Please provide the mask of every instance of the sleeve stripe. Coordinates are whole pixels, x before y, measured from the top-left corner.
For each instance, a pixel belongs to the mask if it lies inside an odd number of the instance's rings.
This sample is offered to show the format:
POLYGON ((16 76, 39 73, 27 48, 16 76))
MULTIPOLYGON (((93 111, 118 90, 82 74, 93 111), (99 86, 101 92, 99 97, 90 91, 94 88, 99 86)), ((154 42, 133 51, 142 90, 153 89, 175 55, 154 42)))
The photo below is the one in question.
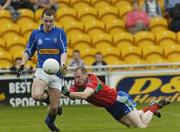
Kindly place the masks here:
POLYGON ((62 44, 63 48, 63 53, 67 52, 66 51, 66 48, 62 39, 61 34, 60 35, 60 40, 62 44))
MULTIPOLYGON (((35 41, 36 40, 34 40, 30 48, 26 48, 28 49, 26 50, 28 54, 32 55, 31 54, 31 51, 34 45, 35 41)), ((29 41, 28 44, 29 46, 29 41)))

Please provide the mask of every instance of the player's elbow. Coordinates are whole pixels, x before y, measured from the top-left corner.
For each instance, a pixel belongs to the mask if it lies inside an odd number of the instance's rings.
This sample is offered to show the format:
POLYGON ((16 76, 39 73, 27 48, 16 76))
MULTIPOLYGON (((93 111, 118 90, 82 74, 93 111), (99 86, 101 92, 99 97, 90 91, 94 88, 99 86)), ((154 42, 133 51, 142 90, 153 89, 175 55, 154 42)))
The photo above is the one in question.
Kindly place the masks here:
POLYGON ((85 92, 82 96, 82 99, 86 100, 90 95, 86 93, 85 92))

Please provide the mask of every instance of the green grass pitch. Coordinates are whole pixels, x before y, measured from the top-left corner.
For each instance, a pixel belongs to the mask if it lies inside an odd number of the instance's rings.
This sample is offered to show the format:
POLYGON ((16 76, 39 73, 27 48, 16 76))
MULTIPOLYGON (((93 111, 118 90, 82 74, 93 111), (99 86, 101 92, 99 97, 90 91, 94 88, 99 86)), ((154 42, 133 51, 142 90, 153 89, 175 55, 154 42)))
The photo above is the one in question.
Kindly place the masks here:
MULTIPOLYGON (((61 117, 57 117, 56 123, 60 128, 62 132, 180 132, 180 103, 172 103, 172 104, 166 107, 161 111, 162 115, 162 118, 158 119, 157 117, 154 117, 149 127, 144 129, 134 128, 128 128, 120 124, 113 119, 104 109, 95 107, 91 105, 77 106, 63 106, 63 113, 61 117)), ((44 120, 46 113, 46 107, 42 106, 38 107, 32 107, 24 108, 20 107, 18 108, 6 107, 0 106, 0 132, 49 132, 49 129, 45 126, 44 121, 44 120)), ((137 106, 140 108, 144 106, 145 105, 141 106, 137 106)))

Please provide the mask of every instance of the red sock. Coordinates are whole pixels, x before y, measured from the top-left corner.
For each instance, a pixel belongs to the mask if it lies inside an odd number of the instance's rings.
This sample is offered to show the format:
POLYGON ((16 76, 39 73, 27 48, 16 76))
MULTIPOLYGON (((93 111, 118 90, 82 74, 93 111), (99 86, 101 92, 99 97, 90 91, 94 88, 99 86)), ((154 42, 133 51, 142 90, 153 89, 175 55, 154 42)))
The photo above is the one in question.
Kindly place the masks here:
POLYGON ((161 107, 159 105, 155 103, 155 105, 154 103, 151 107, 150 105, 149 107, 148 111, 149 110, 153 113, 154 113, 161 107))
POLYGON ((149 110, 149 106, 147 106, 142 109, 144 112, 144 113, 148 111, 149 110))

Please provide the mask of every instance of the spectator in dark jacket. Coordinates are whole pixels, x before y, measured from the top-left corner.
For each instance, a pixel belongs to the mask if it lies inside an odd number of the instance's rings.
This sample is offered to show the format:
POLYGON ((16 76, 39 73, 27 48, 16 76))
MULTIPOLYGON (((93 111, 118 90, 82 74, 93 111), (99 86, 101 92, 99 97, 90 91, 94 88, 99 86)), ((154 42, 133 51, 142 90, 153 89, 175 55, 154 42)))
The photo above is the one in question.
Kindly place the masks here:
POLYGON ((36 10, 40 8, 50 8, 56 11, 57 11, 58 7, 57 0, 33 0, 34 6, 33 5, 34 10, 36 10))
POLYGON ((12 20, 15 21, 19 18, 20 14, 13 6, 12 4, 12 0, 0 0, 0 10, 5 10, 6 9, 10 11, 12 20))
MULTIPOLYGON (((102 56, 101 52, 97 52, 95 56, 95 60, 96 58, 95 62, 93 62, 92 66, 98 66, 100 67, 106 65, 108 64, 103 60, 103 54, 102 56)), ((105 69, 103 68, 96 68, 95 71, 102 71, 105 69)))
POLYGON ((170 23, 169 21, 169 26, 170 30, 175 31, 173 32, 177 32, 180 31, 180 0, 166 0, 164 1, 165 7, 165 17, 169 19, 170 23))
MULTIPOLYGON (((15 64, 11 67, 9 69, 11 72, 11 74, 17 74, 17 70, 20 66, 22 61, 22 58, 21 57, 17 57, 16 59, 15 57, 15 64)), ((32 73, 33 71, 33 67, 28 67, 30 68, 25 68, 24 72, 25 71, 27 73, 32 73)))

